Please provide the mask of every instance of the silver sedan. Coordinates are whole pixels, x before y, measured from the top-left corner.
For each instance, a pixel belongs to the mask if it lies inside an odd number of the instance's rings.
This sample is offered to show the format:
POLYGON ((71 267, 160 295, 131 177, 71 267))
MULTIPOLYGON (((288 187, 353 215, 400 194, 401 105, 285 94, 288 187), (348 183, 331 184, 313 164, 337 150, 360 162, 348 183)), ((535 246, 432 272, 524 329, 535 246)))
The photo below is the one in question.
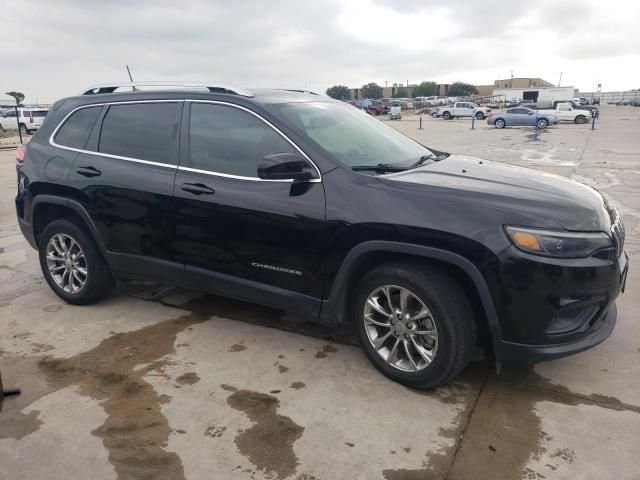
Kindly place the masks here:
POLYGON ((487 122, 490 125, 495 125, 496 128, 503 128, 506 126, 532 126, 543 129, 550 125, 556 125, 558 122, 558 117, 554 115, 537 111, 529 108, 521 107, 514 107, 501 112, 494 113, 488 117, 487 122))

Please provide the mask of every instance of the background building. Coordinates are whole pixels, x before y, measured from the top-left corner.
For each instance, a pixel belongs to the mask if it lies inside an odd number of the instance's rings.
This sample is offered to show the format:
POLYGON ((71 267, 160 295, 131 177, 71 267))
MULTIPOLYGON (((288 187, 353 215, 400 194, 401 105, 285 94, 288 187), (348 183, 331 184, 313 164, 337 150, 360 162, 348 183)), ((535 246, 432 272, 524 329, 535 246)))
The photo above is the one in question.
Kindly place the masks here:
POLYGON ((540 78, 518 77, 512 78, 495 80, 493 87, 494 89, 517 88, 521 88, 528 89, 526 88, 554 87, 555 85, 550 82, 544 80, 540 78))

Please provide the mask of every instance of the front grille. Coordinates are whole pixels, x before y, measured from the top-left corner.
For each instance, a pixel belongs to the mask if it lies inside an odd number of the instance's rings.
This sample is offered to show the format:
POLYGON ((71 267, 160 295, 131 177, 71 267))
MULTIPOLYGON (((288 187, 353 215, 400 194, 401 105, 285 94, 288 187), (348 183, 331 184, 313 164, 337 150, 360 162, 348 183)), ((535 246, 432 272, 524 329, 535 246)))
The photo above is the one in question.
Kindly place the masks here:
POLYGON ((622 219, 617 210, 615 206, 611 205, 609 207, 609 211, 611 218, 611 234, 614 244, 616 251, 616 255, 618 258, 624 250, 625 230, 624 225, 622 219))

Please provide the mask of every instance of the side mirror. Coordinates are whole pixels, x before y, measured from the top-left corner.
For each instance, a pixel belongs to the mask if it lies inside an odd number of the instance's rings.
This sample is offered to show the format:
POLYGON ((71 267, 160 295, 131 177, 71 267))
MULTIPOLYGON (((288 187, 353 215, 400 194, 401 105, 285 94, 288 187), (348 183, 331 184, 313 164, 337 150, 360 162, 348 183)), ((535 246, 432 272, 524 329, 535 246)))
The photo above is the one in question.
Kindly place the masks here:
POLYGON ((305 181, 313 178, 313 173, 308 163, 300 156, 296 154, 286 153, 278 153, 265 156, 261 160, 258 166, 257 172, 260 179, 269 180, 284 180, 305 181))

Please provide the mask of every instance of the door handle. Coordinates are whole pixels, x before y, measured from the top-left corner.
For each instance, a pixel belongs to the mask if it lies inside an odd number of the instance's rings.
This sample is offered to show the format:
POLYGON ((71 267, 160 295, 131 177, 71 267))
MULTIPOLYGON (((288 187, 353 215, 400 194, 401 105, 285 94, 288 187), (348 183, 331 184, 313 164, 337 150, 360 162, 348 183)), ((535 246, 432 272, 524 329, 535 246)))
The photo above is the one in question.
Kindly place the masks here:
POLYGON ((180 185, 182 190, 196 195, 209 194, 214 194, 215 190, 201 183, 184 183, 180 185))
POLYGON ((87 177, 94 177, 99 176, 101 175, 101 171, 91 166, 82 166, 84 167, 79 167, 76 171, 77 174, 87 177))

